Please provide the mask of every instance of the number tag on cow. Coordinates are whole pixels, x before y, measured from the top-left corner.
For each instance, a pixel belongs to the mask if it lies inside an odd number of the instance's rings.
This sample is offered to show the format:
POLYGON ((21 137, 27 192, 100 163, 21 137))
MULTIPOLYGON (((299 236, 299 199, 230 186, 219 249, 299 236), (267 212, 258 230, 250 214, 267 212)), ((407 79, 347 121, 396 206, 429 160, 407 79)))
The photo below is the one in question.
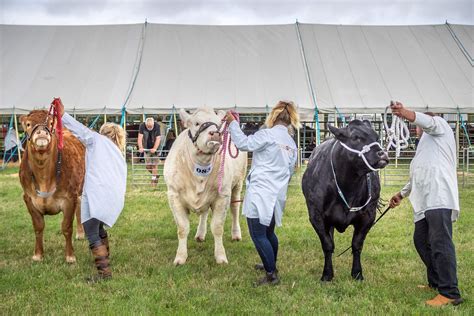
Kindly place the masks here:
POLYGON ((197 176, 205 177, 209 176, 212 170, 212 164, 210 164, 206 166, 202 166, 198 164, 195 164, 194 169, 194 174, 197 176))

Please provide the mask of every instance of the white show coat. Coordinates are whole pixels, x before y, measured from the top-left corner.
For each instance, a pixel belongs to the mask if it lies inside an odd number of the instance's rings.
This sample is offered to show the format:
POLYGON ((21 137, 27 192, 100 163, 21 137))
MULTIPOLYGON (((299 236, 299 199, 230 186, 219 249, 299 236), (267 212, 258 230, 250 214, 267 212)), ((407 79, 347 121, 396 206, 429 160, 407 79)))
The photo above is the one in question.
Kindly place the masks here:
POLYGON ((81 206, 81 219, 82 223, 92 218, 98 219, 110 227, 114 225, 124 206, 127 172, 127 166, 124 158, 118 147, 108 138, 88 128, 66 113, 61 117, 65 127, 69 129, 86 147, 85 171, 85 178, 81 206))
POLYGON ((452 210, 452 220, 454 221, 458 218, 460 209, 459 204, 456 164, 456 147, 454 135, 452 130, 448 123, 442 118, 437 116, 433 117, 425 114, 416 112, 416 117, 414 124, 422 128, 424 132, 418 144, 415 156, 410 165, 410 180, 401 191, 401 195, 404 197, 408 195, 414 210, 414 221, 416 222, 424 218, 427 210, 444 208, 452 210))
POLYGON ((277 125, 270 129, 263 129, 258 131, 253 135, 247 136, 242 132, 238 123, 234 121, 230 124, 229 129, 233 142, 239 150, 253 152, 252 164, 246 180, 247 189, 243 204, 243 214, 249 218, 259 218, 259 222, 268 227, 274 214, 275 220, 277 226, 281 226, 282 215, 285 206, 288 183, 293 173, 297 157, 297 148, 295 143, 288 133, 288 129, 285 126, 277 125))

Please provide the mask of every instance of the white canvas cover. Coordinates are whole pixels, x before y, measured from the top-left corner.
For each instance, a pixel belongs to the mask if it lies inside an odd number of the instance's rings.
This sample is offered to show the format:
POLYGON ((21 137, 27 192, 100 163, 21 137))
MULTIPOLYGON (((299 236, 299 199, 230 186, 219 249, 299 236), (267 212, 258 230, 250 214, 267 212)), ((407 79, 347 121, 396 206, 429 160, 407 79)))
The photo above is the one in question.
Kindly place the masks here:
POLYGON ((132 25, 84 26, 24 26, 0 25, 0 113, 19 113, 48 106, 53 97, 60 96, 68 109, 80 114, 119 113, 126 99, 126 108, 128 113, 169 113, 173 107, 190 109, 205 105, 223 109, 234 108, 241 112, 265 112, 281 99, 293 100, 298 104, 300 113, 309 118, 313 116, 314 106, 307 78, 308 73, 320 112, 334 113, 336 107, 343 113, 381 113, 391 99, 397 99, 418 110, 456 113, 458 108, 463 113, 474 113, 473 98, 473 68, 469 56, 473 56, 473 26, 461 25, 395 26, 348 26, 299 24, 301 43, 298 38, 297 25, 215 26, 137 24, 132 25), (304 49, 307 65, 302 57, 301 45, 304 49))
POLYGON ((336 107, 342 112, 351 113, 370 113, 383 111, 390 101, 394 99, 402 101, 407 105, 420 111, 427 110, 442 112, 456 112, 459 106, 460 112, 473 112, 473 69, 454 41, 445 25, 433 26, 349 26, 316 25, 302 24, 300 28, 304 45, 310 73, 317 96, 320 110, 330 110, 336 107))
POLYGON ((24 26, 2 25, 0 31, 1 66, 0 71, 0 113, 11 112, 15 106, 15 113, 27 112, 33 109, 48 106, 54 97, 61 97, 66 107, 76 109, 77 113, 99 113, 106 107, 112 112, 119 112, 125 99, 132 75, 143 24, 132 25, 84 26, 24 26))
POLYGON ((265 112, 267 104, 270 108, 280 100, 292 100, 297 103, 301 110, 306 109, 311 113, 314 108, 310 101, 300 49, 296 34, 295 25, 249 26, 209 26, 149 24, 146 31, 146 39, 140 72, 127 108, 135 109, 143 107, 146 113, 169 111, 174 106, 178 108, 193 108, 206 105, 215 108, 235 108, 241 112, 265 112))

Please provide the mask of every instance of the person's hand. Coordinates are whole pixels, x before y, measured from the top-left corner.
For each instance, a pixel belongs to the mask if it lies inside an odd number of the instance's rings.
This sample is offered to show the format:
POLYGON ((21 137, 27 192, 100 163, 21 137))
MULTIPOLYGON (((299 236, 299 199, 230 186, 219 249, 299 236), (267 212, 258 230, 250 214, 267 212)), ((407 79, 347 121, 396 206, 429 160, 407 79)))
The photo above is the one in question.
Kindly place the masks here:
POLYGON ((392 112, 392 114, 398 117, 406 119, 411 122, 414 122, 416 116, 415 112, 410 110, 404 106, 401 102, 397 101, 391 101, 390 106, 390 108, 392 112))
POLYGON ((401 202, 403 198, 400 192, 399 192, 393 196, 390 200, 389 204, 390 208, 394 208, 400 205, 401 202))
POLYGON ((144 150, 143 148, 139 148, 138 150, 141 154, 142 152, 143 154, 144 150))
POLYGON ((395 101, 391 101, 390 106, 392 113, 393 114, 399 117, 405 118, 403 117, 406 117, 404 115, 406 110, 404 106, 401 102, 395 101))
POLYGON ((226 122, 229 124, 233 121, 235 120, 235 118, 232 113, 231 111, 228 111, 225 117, 226 122))
POLYGON ((150 148, 150 153, 152 154, 156 154, 155 153, 157 149, 152 148, 151 150, 150 148))

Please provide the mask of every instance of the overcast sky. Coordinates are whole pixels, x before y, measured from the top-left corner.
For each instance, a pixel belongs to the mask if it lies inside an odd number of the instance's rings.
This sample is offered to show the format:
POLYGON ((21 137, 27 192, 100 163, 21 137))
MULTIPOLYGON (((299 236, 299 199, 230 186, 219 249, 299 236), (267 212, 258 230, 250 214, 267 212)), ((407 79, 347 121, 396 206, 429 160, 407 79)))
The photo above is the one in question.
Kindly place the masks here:
POLYGON ((0 23, 7 24, 108 24, 141 23, 146 19, 153 23, 230 25, 241 24, 277 24, 294 23, 296 19, 305 23, 401 25, 412 24, 443 24, 447 19, 449 23, 474 24, 473 18, 474 0, 427 0, 419 1, 397 0, 376 0, 366 1, 344 0, 309 1, 269 0, 215 0, 211 1, 199 0, 166 0, 25 0, 0 0, 0 23))

